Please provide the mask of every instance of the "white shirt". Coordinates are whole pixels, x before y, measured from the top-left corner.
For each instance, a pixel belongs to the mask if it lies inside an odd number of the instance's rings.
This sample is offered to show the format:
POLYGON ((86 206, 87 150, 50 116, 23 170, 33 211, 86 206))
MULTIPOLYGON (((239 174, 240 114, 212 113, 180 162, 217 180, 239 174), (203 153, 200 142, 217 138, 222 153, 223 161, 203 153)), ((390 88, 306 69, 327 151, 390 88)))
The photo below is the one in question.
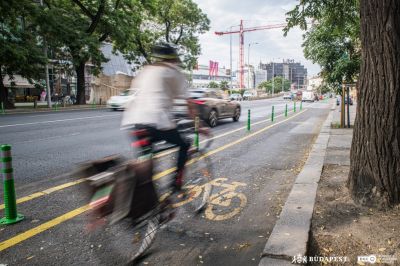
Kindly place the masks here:
POLYGON ((175 65, 167 63, 161 63, 159 64, 146 66, 135 79, 134 83, 134 87, 139 88, 135 98, 128 105, 123 115, 121 126, 125 128, 131 127, 135 124, 140 124, 151 125, 161 130, 175 129, 176 125, 173 121, 172 109, 174 104, 174 99, 182 98, 187 100, 188 96, 188 93, 185 87, 185 78, 184 76, 175 65))

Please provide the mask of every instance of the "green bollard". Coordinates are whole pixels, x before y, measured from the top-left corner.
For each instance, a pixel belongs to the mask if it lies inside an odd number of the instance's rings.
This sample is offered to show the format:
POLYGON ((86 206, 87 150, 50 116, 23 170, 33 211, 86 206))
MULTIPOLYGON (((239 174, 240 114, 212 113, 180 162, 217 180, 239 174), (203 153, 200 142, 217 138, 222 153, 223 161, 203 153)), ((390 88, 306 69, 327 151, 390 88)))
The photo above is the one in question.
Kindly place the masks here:
POLYGON ((248 114, 247 127, 247 131, 250 131, 250 122, 251 124, 250 120, 250 116, 251 112, 249 108, 248 110, 248 114))
POLYGON ((296 112, 296 101, 294 101, 294 105, 293 112, 296 112))
POLYGON ((302 102, 301 100, 300 107, 300 112, 302 109, 302 102))
POLYGON ((199 150, 199 117, 195 117, 195 135, 194 144, 197 150, 199 150))
POLYGON ((94 99, 92 103, 92 108, 95 109, 96 108, 94 99))
POLYGON ((274 120, 274 106, 272 106, 271 120, 272 123, 274 120))
POLYGON ((288 113, 288 106, 286 103, 285 110, 285 117, 287 117, 288 113))
POLYGON ((4 104, 5 103, 1 102, 1 113, 4 114, 5 114, 5 111, 4 104))
POLYGON ((11 150, 11 145, 1 145, 0 149, 2 153, 1 161, 3 164, 1 171, 3 173, 4 197, 5 213, 5 217, 0 220, 0 224, 7 225, 16 223, 24 219, 23 215, 17 213, 17 209, 15 189, 14 184, 12 163, 11 150))

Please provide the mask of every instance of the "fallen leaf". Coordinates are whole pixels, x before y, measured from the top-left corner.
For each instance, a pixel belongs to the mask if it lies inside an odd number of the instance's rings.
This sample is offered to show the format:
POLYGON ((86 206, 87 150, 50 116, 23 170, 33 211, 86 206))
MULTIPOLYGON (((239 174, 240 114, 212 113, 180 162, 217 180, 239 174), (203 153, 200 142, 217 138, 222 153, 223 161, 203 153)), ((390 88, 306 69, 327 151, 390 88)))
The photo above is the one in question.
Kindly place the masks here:
POLYGON ((242 243, 244 244, 239 244, 239 251, 243 249, 247 248, 251 246, 249 243, 242 243))
POLYGON ((359 261, 356 263, 359 265, 365 265, 363 262, 359 261))
POLYGON ((29 260, 35 257, 34 255, 32 256, 31 256, 25 259, 28 260, 29 260))
POLYGON ((378 250, 382 252, 386 250, 386 248, 379 248, 378 250))
POLYGON ((328 253, 329 251, 329 249, 323 248, 324 251, 328 253))

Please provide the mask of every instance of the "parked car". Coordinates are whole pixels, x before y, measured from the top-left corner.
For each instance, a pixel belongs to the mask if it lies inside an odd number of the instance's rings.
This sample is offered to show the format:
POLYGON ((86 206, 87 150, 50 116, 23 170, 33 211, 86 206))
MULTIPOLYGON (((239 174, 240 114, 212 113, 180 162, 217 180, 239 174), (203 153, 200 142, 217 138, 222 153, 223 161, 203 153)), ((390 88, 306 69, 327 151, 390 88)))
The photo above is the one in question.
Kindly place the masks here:
POLYGON ((243 94, 243 100, 248 100, 252 97, 255 96, 249 91, 245 91, 243 94))
POLYGON ((293 98, 293 97, 292 93, 286 93, 283 95, 283 99, 285 100, 289 99, 287 100, 292 100, 293 98))
POLYGON ((232 100, 239 101, 243 100, 242 99, 242 98, 241 94, 237 93, 232 93, 234 94, 231 94, 229 98, 232 100))
MULTIPOLYGON (((218 124, 218 120, 226 118, 232 118, 236 123, 239 119, 241 114, 241 106, 239 102, 231 100, 224 95, 222 91, 218 89, 206 88, 198 88, 190 90, 190 96, 191 100, 198 108, 199 114, 201 119, 207 122, 210 127, 214 127, 218 124)), ((174 105, 173 112, 176 117, 184 117, 187 113, 187 109, 185 101, 181 100, 175 100, 174 105)))
POLYGON ((314 93, 311 91, 303 91, 302 96, 302 101, 304 102, 308 101, 309 102, 314 102, 316 98, 315 97, 314 93))
POLYGON ((123 91, 123 92, 116 96, 112 96, 107 102, 107 107, 111 109, 112 110, 120 110, 125 108, 129 102, 135 98, 136 93, 136 89, 131 89, 133 88, 123 91))

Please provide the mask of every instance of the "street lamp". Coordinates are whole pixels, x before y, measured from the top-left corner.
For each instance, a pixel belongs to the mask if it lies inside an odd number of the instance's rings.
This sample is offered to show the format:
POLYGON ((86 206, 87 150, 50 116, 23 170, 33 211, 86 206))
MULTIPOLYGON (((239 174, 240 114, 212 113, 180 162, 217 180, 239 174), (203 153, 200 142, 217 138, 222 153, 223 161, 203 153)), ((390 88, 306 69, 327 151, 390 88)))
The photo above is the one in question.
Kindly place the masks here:
MULTIPOLYGON (((232 79, 232 71, 233 73, 232 64, 232 34, 230 34, 230 86, 231 90, 233 88, 232 79)), ((233 27, 237 27, 241 25, 235 25, 233 26, 229 26, 231 32, 232 30, 233 27)))
POLYGON ((259 44, 258 42, 254 42, 254 43, 249 43, 248 46, 248 65, 247 63, 248 67, 248 88, 250 88, 250 48, 252 44, 257 45, 255 44, 259 44))

